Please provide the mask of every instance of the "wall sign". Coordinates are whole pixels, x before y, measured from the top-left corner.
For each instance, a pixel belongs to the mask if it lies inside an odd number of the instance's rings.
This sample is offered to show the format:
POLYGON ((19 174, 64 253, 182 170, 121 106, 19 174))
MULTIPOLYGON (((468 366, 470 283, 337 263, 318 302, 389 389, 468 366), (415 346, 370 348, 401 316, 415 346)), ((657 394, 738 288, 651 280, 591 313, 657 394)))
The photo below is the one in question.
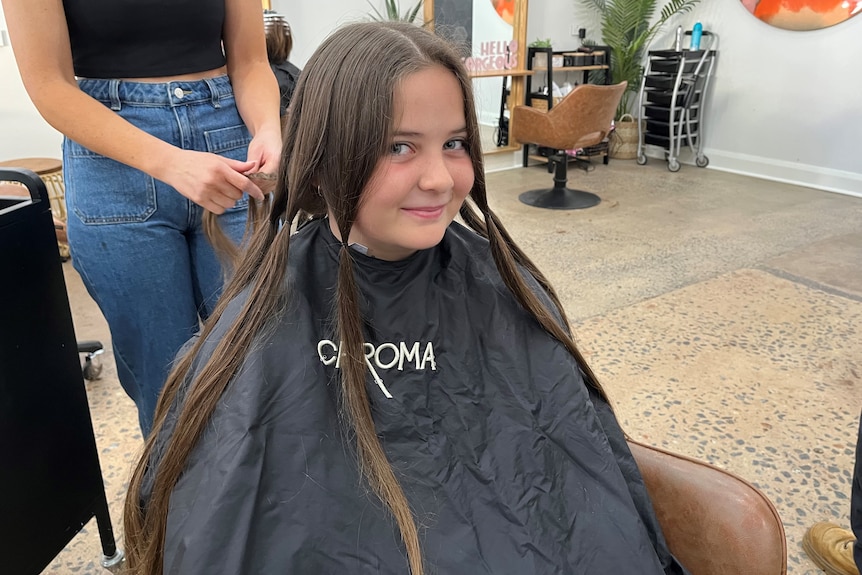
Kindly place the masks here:
POLYGON ((862 0, 742 0, 743 5, 755 16, 766 23, 780 28, 792 30, 811 30, 824 28, 837 24, 846 20, 862 11, 862 0))

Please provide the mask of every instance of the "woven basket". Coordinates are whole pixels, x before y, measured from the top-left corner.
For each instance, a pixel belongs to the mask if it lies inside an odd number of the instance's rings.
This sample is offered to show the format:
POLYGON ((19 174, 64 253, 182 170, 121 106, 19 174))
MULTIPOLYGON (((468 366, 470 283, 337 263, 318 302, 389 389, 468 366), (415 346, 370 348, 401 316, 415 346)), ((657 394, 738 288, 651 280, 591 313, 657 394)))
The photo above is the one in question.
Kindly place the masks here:
POLYGON ((633 159, 637 157, 638 137, 638 129, 637 120, 630 114, 624 114, 615 124, 615 128, 609 139, 609 156, 615 159, 633 159))
MULTIPOLYGON (((546 111, 548 108, 548 103, 546 99, 542 98, 531 98, 531 107, 540 110, 546 111)), ((562 97, 555 96, 553 99, 553 105, 556 106, 562 99, 562 97)))

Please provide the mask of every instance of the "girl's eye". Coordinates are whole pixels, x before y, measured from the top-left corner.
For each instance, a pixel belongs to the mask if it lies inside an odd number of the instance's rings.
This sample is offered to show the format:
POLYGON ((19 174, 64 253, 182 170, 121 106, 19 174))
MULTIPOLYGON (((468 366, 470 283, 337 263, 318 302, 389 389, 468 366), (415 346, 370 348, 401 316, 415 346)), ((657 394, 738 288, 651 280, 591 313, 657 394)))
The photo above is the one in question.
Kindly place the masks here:
POLYGON ((467 143, 465 139, 458 138, 460 139, 455 139, 447 141, 445 145, 444 144, 444 149, 449 150, 467 150, 467 143))
POLYGON ((395 143, 391 145, 390 153, 397 156, 409 154, 410 149, 409 145, 405 143, 395 143))

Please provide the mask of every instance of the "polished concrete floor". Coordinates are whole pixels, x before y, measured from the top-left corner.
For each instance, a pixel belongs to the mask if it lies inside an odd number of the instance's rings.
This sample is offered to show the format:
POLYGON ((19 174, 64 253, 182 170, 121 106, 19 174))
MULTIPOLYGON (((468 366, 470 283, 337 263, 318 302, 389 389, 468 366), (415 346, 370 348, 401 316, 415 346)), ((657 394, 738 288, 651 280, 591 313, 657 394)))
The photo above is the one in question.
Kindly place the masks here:
MULTIPOLYGON (((553 282, 570 314, 580 345, 614 401, 622 426, 635 438, 707 461, 753 481, 775 504, 786 526, 789 574, 820 574, 799 547, 806 526, 827 519, 847 526, 853 456, 862 395, 862 199, 686 166, 673 175, 657 160, 641 168, 632 161, 613 161, 588 173, 572 169, 569 184, 594 191, 603 199, 597 207, 578 211, 554 211, 531 208, 518 202, 519 192, 549 184, 550 176, 540 167, 489 173, 488 186, 492 204, 515 238, 553 282)), ((118 532, 127 478, 141 444, 134 407, 120 389, 109 351, 103 379, 87 384, 108 497, 118 532)), ((97 573, 100 550, 94 521, 90 522, 44 573, 97 573)), ((64 265, 78 338, 110 340, 103 320, 69 263, 64 265)))

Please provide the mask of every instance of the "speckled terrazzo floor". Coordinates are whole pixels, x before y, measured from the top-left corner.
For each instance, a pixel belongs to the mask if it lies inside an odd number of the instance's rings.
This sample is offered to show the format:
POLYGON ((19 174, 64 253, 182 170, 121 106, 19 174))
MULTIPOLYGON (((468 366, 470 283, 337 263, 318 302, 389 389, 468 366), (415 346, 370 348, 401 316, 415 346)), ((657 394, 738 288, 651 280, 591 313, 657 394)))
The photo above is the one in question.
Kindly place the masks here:
MULTIPOLYGON (((751 480, 775 503, 784 522, 788 541, 788 572, 795 575, 820 574, 799 547, 807 525, 823 518, 847 525, 853 453, 862 400, 862 199, 684 166, 679 173, 670 174, 659 161, 642 168, 629 161, 614 161, 589 173, 571 170, 569 183, 599 193, 604 202, 589 210, 560 212, 531 208, 516 201, 519 192, 549 184, 550 176, 541 167, 490 173, 487 180, 493 206, 515 237, 557 287, 574 324, 579 342, 613 399, 622 425, 633 437, 713 463, 751 480)), ((106 354, 104 379, 87 385, 114 526, 118 529, 125 481, 141 443, 134 408, 118 386, 110 352, 106 354)), ((99 543, 94 521, 89 524, 43 573, 98 573, 99 543)), ((103 320, 68 262, 64 265, 78 337, 110 340, 103 320)))

